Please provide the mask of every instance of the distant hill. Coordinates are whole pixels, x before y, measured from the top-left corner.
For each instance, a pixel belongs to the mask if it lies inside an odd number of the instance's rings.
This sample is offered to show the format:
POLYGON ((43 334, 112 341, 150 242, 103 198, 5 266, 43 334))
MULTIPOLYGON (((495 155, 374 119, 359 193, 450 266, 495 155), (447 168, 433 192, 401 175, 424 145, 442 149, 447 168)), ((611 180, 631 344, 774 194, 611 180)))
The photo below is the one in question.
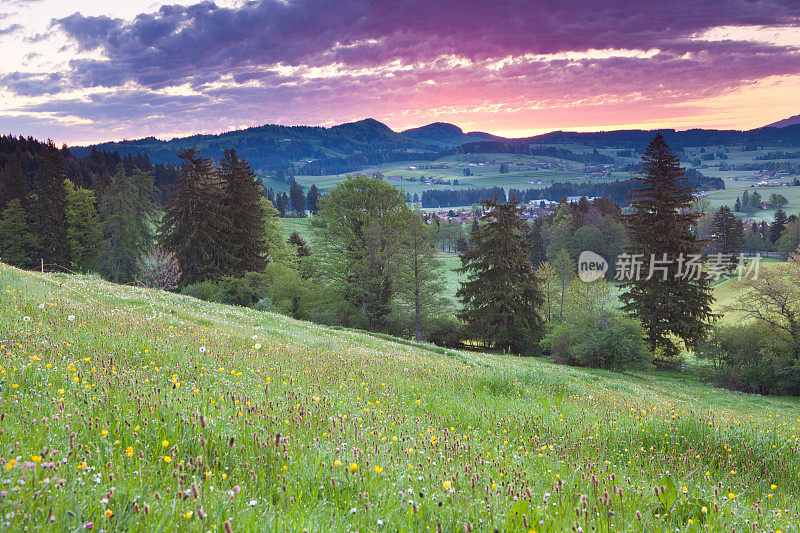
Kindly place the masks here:
POLYGON ((783 128, 789 126, 800 124, 800 114, 785 119, 763 126, 767 128, 771 127, 776 128, 783 128))
POLYGON ((672 147, 678 149, 689 146, 701 147, 706 146, 738 145, 747 146, 800 146, 800 123, 780 128, 760 128, 746 131, 734 130, 695 129, 681 131, 672 129, 650 130, 621 130, 601 132, 571 132, 557 131, 519 140, 539 144, 564 144, 568 143, 583 144, 600 148, 644 148, 656 133, 661 132, 672 147))
MULTIPOLYGON (((509 139, 482 132, 467 132, 453 124, 438 122, 398 132, 373 118, 327 127, 266 125, 213 135, 197 135, 163 141, 153 137, 94 145, 99 150, 118 153, 122 157, 146 153, 153 164, 177 163, 177 152, 194 146, 203 154, 218 160, 225 149, 233 148, 257 170, 279 180, 290 180, 293 175, 321 175, 338 174, 363 170, 383 163, 405 161, 432 161, 444 155, 455 153, 525 153, 531 155, 549 155, 583 162, 612 163, 614 157, 592 153, 551 153, 551 145, 576 144, 593 148, 644 149, 655 134, 660 131, 673 148, 679 151, 687 146, 740 146, 750 148, 758 146, 800 147, 800 123, 776 127, 766 127, 747 131, 697 129, 678 131, 672 129, 656 130, 621 130, 589 133, 557 131, 522 139, 509 139)), ((70 148, 77 157, 89 155, 92 146, 70 148)), ((800 115, 786 121, 800 119, 800 115)))
MULTIPOLYGON (((235 148, 240 156, 248 160, 255 169, 266 171, 284 171, 289 168, 302 166, 301 161, 307 159, 322 160, 343 158, 363 154, 417 152, 434 152, 437 148, 393 131, 387 126, 373 118, 327 128, 321 127, 267 125, 213 135, 202 134, 162 141, 152 137, 136 140, 102 143, 94 146, 99 149, 118 153, 123 156, 128 154, 147 153, 153 163, 177 162, 176 154, 180 151, 194 146, 205 155, 220 160, 225 149, 235 148)), ((91 146, 70 148, 78 157, 90 153, 91 146)))
POLYGON ((473 142, 489 140, 498 140, 504 138, 481 132, 476 132, 464 133, 461 128, 453 124, 440 122, 436 122, 421 127, 405 130, 401 133, 408 137, 422 142, 428 144, 436 145, 446 148, 450 148, 473 142))

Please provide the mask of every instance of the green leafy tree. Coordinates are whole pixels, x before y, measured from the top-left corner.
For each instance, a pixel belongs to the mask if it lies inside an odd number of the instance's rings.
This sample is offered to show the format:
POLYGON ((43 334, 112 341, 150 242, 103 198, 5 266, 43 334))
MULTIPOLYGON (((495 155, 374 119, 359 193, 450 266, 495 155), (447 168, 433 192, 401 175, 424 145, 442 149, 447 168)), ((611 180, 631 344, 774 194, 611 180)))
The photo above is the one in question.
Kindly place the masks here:
POLYGON ((559 305, 560 298, 558 274, 552 264, 547 261, 543 261, 536 270, 536 275, 539 279, 544 298, 543 313, 543 317, 546 322, 550 322, 554 320, 559 313, 559 305))
POLYGON ((428 229, 421 215, 415 212, 410 214, 403 237, 405 249, 396 278, 397 291, 401 304, 410 313, 415 340, 421 340, 423 325, 429 318, 444 310, 448 302, 441 297, 444 285, 440 271, 442 264, 435 256, 434 249, 429 239, 428 229))
POLYGON ((409 218, 409 210, 405 203, 405 196, 403 192, 381 180, 363 175, 349 176, 326 194, 322 201, 318 217, 320 221, 316 228, 322 260, 323 275, 335 285, 349 304, 359 311, 364 320, 364 326, 371 330, 385 330, 393 296, 392 276, 396 273, 404 246, 404 230, 409 218))
POLYGON ((784 258, 788 258, 790 254, 800 246, 800 219, 796 219, 788 223, 781 236, 776 243, 775 250, 781 254, 784 258))
POLYGON ((467 275, 467 280, 462 282, 457 295, 464 307, 458 314, 476 338, 501 350, 508 350, 517 355, 531 351, 541 338, 543 327, 541 312, 544 301, 544 296, 530 260, 525 237, 527 230, 518 201, 512 196, 507 203, 498 203, 497 199, 489 199, 483 202, 487 212, 480 227, 472 236, 473 248, 460 255, 462 266, 457 271, 467 275))
POLYGON ((690 211, 694 198, 678 159, 672 152, 662 135, 658 132, 647 148, 642 159, 643 172, 636 178, 637 186, 629 197, 632 213, 625 217, 629 233, 630 243, 628 250, 632 255, 639 254, 647 260, 667 258, 666 270, 654 275, 629 276, 624 285, 626 289, 621 298, 624 303, 623 309, 632 316, 639 319, 646 331, 652 349, 661 348, 668 357, 677 355, 678 349, 672 338, 677 337, 690 347, 704 340, 713 316, 711 305, 714 300, 706 277, 688 276, 680 271, 680 258, 701 254, 701 245, 692 230, 695 214, 690 211))
POLYGON ((0 260, 9 264, 22 268, 34 268, 37 263, 34 257, 34 253, 39 247, 36 236, 32 229, 25 211, 20 200, 15 198, 7 202, 5 209, 0 214, 0 260))
POLYGON ((558 322, 563 321, 565 304, 567 292, 576 277, 576 266, 569 253, 566 249, 562 249, 555 257, 552 264, 555 272, 558 286, 558 322))
POLYGON ((266 198, 261 198, 261 210, 263 214, 261 230, 267 250, 268 263, 284 266, 288 266, 294 259, 296 255, 288 245, 284 238, 283 228, 279 216, 278 212, 266 198))
POLYGON ((577 230, 581 227, 581 223, 574 213, 571 205, 563 201, 559 206, 550 225, 547 230, 548 242, 546 250, 546 256, 548 261, 555 263, 556 257, 560 254, 562 250, 569 250, 572 248, 573 238, 577 230))
POLYGON ((772 207, 777 207, 775 208, 781 209, 788 204, 788 199, 781 194, 774 193, 770 195, 769 201, 772 207))
POLYGON ((800 363, 800 247, 789 255, 788 260, 784 263, 760 269, 758 276, 746 276, 739 282, 741 286, 740 296, 735 303, 728 306, 727 310, 741 313, 768 328, 786 343, 790 356, 795 363, 800 363))
POLYGON ((617 316, 612 309, 613 298, 609 284, 604 279, 588 282, 574 279, 568 288, 563 321, 551 330, 541 343, 544 348, 552 351, 557 361, 584 366, 605 368, 612 367, 626 368, 643 365, 652 358, 644 339, 644 331, 638 322, 617 316))
POLYGON ((98 218, 95 195, 92 191, 75 186, 68 180, 64 180, 64 186, 67 191, 66 204, 67 237, 71 261, 71 269, 80 272, 85 272, 94 266, 102 238, 101 226, 98 218))

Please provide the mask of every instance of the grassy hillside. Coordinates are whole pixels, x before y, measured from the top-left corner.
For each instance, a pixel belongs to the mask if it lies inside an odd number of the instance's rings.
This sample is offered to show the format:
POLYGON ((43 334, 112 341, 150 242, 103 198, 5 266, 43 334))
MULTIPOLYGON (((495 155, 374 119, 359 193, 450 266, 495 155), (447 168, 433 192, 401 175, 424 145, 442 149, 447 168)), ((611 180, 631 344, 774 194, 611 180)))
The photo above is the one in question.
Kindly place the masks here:
POLYGON ((468 523, 476 531, 551 531, 589 529, 697 531, 707 524, 714 530, 795 530, 797 521, 800 471, 797 446, 800 406, 796 400, 744 396, 713 389, 685 375, 625 374, 564 368, 535 360, 428 349, 295 321, 281 316, 203 302, 187 297, 109 284, 91 277, 28 273, 0 264, 0 477, 0 529, 73 531, 87 527, 107 531, 223 530, 227 521, 232 531, 429 531, 463 531, 468 523))

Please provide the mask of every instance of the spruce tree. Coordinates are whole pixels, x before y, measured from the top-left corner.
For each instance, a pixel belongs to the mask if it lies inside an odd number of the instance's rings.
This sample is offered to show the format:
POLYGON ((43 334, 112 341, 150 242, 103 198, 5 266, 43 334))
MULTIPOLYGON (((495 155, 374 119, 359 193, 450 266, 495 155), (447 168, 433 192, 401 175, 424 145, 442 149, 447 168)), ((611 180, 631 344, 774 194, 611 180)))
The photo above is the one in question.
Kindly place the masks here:
POLYGON ((734 208, 735 213, 736 212, 741 212, 742 210, 742 206, 740 197, 737 197, 734 208))
POLYGON ((297 251, 297 256, 300 258, 309 256, 310 252, 307 244, 305 240, 295 231, 290 236, 287 240, 287 243, 295 246, 297 251))
POLYGON ((319 208, 319 191, 315 184, 312 184, 306 196, 306 205, 309 212, 313 215, 317 215, 319 208))
POLYGON ((713 297, 706 277, 686 275, 682 261, 701 253, 701 244, 692 230, 695 215, 691 211, 694 198, 678 159, 672 152, 661 133, 657 133, 647 148, 642 159, 643 171, 635 179, 636 187, 629 197, 632 213, 625 216, 630 240, 628 251, 631 255, 640 254, 644 262, 643 275, 633 275, 623 284, 626 290, 621 298, 624 303, 623 309, 629 314, 639 319, 646 330, 651 349, 662 349, 667 357, 676 356, 679 351, 672 338, 677 337, 688 346, 694 346, 705 338, 713 316, 711 309, 713 297), (661 261, 666 253, 667 263, 657 265, 665 269, 647 276, 651 259, 661 261))
POLYGON ((712 221, 712 228, 714 248, 717 253, 736 255, 742 252, 743 236, 743 227, 742 222, 738 220, 728 206, 723 206, 714 213, 712 221))
POLYGON ((769 230, 769 239, 772 244, 776 243, 785 229, 787 224, 787 215, 783 210, 779 208, 776 212, 772 223, 769 230))
POLYGON ((23 203, 28 194, 27 189, 28 189, 27 182, 18 158, 12 154, 4 167, 0 171, 0 210, 3 210, 10 201, 16 199, 23 203))
POLYGON ((542 335, 543 323, 540 312, 544 299, 539 280, 535 275, 528 253, 529 247, 525 239, 527 228, 517 199, 512 195, 507 203, 499 203, 497 197, 483 201, 486 212, 479 227, 471 236, 473 247, 460 255, 462 265, 457 271, 468 276, 456 294, 464 307, 457 315, 468 324, 468 329, 480 340, 500 350, 508 350, 515 354, 528 353, 532 350, 542 335))
POLYGON ((267 253, 263 228, 264 214, 261 205, 261 185, 247 161, 239 158, 234 149, 223 151, 223 157, 220 163, 219 174, 226 192, 224 201, 225 217, 230 221, 230 232, 228 240, 229 252, 224 257, 229 259, 228 264, 222 266, 222 271, 227 275, 239 276, 249 271, 261 271, 267 265, 267 253))
POLYGON ((289 197, 291 205, 291 209, 297 216, 304 217, 305 215, 306 200, 302 188, 296 180, 291 182, 289 197))
POLYGON ((164 248, 175 256, 181 269, 181 286, 208 280, 218 280, 233 261, 233 250, 230 245, 232 230, 225 206, 224 185, 211 159, 202 157, 192 148, 181 152, 177 155, 182 161, 179 178, 173 186, 165 207, 160 232, 161 241, 164 248))
POLYGON ((38 244, 36 236, 31 229, 27 216, 20 200, 16 198, 7 202, 6 207, 0 213, 0 261, 22 268, 32 268, 36 266, 36 261, 33 255, 38 248, 38 244))
POLYGON ((276 201, 275 206, 278 211, 280 217, 285 217, 287 210, 287 201, 285 193, 278 193, 276 197, 276 201))
POLYGON ((35 174, 30 198, 28 204, 28 212, 40 245, 37 254, 46 264, 69 267, 69 249, 67 244, 66 217, 65 211, 66 205, 66 191, 64 187, 64 181, 66 177, 66 168, 61 152, 52 144, 47 144, 42 154, 35 174))
POLYGON ((137 173, 131 176, 127 175, 121 163, 106 186, 98 207, 102 238, 97 255, 96 266, 103 275, 115 282, 132 282, 136 271, 135 265, 137 259, 152 242, 151 217, 156 209, 152 201, 153 189, 153 176, 146 173, 137 173))

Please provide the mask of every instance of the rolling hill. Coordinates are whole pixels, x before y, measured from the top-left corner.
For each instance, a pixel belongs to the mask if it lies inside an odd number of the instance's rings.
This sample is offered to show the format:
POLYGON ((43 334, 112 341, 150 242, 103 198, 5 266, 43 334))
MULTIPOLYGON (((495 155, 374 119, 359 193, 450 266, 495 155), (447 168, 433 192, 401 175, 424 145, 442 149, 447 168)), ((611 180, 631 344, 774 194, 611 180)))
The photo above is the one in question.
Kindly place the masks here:
POLYGON ((461 128, 453 124, 437 122, 420 127, 406 130, 400 132, 405 136, 430 145, 440 146, 444 149, 462 145, 466 143, 493 140, 501 140, 504 138, 481 132, 474 132, 464 133, 461 128))
POLYGON ((794 116, 774 122, 763 127, 770 128, 770 127, 777 128, 782 128, 795 125, 800 124, 800 115, 794 115, 794 116))
MULTIPOLYGON (((465 145, 471 145, 476 153, 504 153, 530 149, 534 146, 578 145, 593 149, 643 149, 657 131, 662 132, 672 147, 679 150, 685 147, 727 146, 751 147, 758 146, 793 147, 800 146, 800 124, 761 128, 747 131, 694 129, 684 131, 666 130, 624 130, 584 133, 558 131, 521 139, 509 139, 481 132, 464 132, 455 124, 435 123, 397 133, 373 118, 326 128, 322 127, 268 125, 214 135, 198 135, 161 141, 153 137, 92 145, 98 149, 117 152, 122 155, 148 154, 152 163, 176 163, 178 151, 194 146, 203 153, 215 159, 221 158, 223 150, 234 147, 257 170, 282 174, 291 168, 295 174, 325 175, 356 171, 391 162, 416 161, 434 161, 465 145)), ((92 146, 70 148, 76 156, 82 157, 90 153, 92 146)))
POLYGON ((4 482, 0 505, 1 526, 7 530, 244 531, 267 530, 298 531, 464 531, 562 531, 570 528, 649 531, 746 530, 792 530, 798 503, 797 401, 734 394, 712 388, 690 374, 618 373, 556 366, 539 360, 452 351, 353 331, 327 328, 268 313, 204 302, 183 296, 106 283, 95 277, 25 272, 0 264, 0 458, 4 482))

